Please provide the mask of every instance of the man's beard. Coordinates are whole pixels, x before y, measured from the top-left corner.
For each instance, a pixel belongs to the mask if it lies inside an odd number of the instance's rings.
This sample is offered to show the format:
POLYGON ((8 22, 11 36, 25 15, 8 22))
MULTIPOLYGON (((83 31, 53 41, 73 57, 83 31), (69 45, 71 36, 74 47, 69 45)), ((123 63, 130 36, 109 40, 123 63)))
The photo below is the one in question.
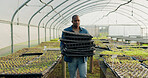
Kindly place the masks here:
POLYGON ((74 28, 78 28, 78 25, 73 25, 74 28))

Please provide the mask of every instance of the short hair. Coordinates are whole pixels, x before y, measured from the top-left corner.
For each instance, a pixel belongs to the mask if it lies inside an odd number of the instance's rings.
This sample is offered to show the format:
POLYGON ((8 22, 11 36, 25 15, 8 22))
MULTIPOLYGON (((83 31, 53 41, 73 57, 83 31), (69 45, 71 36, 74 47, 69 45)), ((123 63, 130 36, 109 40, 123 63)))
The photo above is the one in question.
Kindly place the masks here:
POLYGON ((76 16, 80 17, 77 15, 73 15, 72 17, 72 21, 76 16))

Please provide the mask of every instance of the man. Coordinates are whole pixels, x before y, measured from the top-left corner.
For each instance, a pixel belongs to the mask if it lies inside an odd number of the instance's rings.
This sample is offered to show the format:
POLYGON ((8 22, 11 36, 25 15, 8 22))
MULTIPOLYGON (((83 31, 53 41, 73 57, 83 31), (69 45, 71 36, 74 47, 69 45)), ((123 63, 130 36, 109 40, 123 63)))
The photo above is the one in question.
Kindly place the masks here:
MULTIPOLYGON (((68 66, 70 77, 71 78, 76 78, 77 76, 77 69, 79 69, 80 78, 86 78, 87 72, 87 57, 82 57, 84 56, 80 57, 70 57, 64 56, 64 61, 68 62, 68 66)), ((80 25, 80 19, 78 15, 74 15, 72 18, 72 21, 73 25, 69 27, 64 29, 64 31, 68 31, 76 33, 83 33, 88 34, 88 31, 86 29, 82 28, 78 25, 80 25)), ((64 45, 61 41, 60 48, 61 46, 61 53, 63 51, 64 45)), ((62 37, 63 39, 63 35, 62 33, 62 37)))

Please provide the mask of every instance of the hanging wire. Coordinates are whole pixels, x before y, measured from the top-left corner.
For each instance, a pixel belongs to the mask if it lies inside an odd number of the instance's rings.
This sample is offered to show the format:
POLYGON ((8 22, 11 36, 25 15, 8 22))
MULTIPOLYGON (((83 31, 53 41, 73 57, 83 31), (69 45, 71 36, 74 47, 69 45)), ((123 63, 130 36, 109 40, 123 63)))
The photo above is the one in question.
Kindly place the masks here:
MULTIPOLYGON (((54 10, 55 13, 59 14, 59 16, 64 17, 62 15, 54 10)), ((42 2, 40 3, 47 4, 41 0, 38 1, 42 2)), ((54 9, 52 5, 46 5, 49 6, 53 9, 52 10, 54 9)))
POLYGON ((131 16, 133 16, 133 2, 132 5, 132 9, 131 14, 132 12, 131 16))
POLYGON ((110 14, 116 11, 122 6, 130 3, 131 2, 133 1, 131 0, 127 2, 119 5, 115 10, 109 12, 108 14, 104 15, 103 16, 103 17, 98 20, 94 21, 96 22, 104 18, 105 17, 106 17, 110 14))
POLYGON ((116 11, 122 6, 127 4, 133 1, 131 0, 127 2, 118 6, 115 10, 111 11, 106 15, 104 15, 101 19, 103 18, 116 11))

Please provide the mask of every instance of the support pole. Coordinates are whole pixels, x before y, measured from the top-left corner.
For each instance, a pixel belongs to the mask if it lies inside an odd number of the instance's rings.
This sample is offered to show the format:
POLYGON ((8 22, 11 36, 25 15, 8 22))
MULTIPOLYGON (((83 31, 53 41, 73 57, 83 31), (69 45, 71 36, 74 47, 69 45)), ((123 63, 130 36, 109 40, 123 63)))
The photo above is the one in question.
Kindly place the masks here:
MULTIPOLYGON (((28 44, 29 42, 28 47, 30 47, 30 24, 33 18, 40 12, 42 12, 40 11, 44 8, 54 0, 52 0, 50 1, 42 7, 36 12, 33 14, 29 20, 28 25, 28 44)), ((40 30, 38 25, 38 44, 40 44, 40 30)), ((46 42, 46 37, 45 40, 46 42)), ((45 26, 45 28, 46 28, 46 27, 45 26)), ((46 32, 45 31, 45 33, 46 33, 46 32)))
POLYGON ((93 56, 90 56, 90 73, 93 73, 93 56))
POLYGON ((64 56, 62 56, 62 78, 66 78, 66 62, 64 62, 64 56))
POLYGON ((23 8, 29 1, 30 1, 32 0, 28 0, 20 6, 15 12, 12 17, 11 22, 10 26, 11 24, 11 53, 13 53, 13 46, 14 48, 13 41, 13 23, 15 15, 17 14, 19 10, 23 8))

